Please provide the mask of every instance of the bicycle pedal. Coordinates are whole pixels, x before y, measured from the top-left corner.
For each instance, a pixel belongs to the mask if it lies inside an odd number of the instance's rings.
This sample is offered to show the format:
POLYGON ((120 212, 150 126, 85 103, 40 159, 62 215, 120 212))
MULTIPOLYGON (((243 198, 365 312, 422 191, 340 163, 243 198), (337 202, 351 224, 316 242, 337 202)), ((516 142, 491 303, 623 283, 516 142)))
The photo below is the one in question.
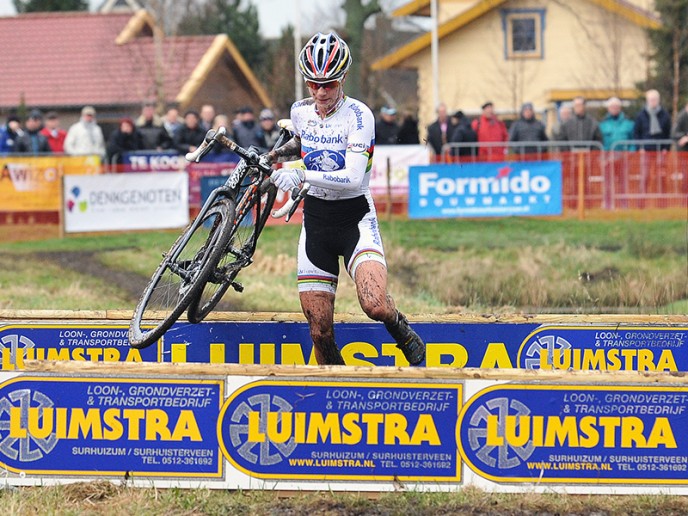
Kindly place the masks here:
POLYGON ((236 291, 240 293, 243 292, 244 288, 242 284, 238 282, 232 282, 231 285, 234 289, 236 291))

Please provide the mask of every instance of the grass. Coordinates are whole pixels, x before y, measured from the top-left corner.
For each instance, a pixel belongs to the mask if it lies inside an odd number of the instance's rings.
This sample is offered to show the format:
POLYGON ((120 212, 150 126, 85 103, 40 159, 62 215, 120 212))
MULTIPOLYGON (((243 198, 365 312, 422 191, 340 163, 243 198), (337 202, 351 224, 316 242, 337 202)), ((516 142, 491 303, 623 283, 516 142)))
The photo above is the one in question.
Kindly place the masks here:
POLYGON ((374 494, 320 492, 291 494, 287 497, 270 491, 227 491, 200 489, 191 490, 169 489, 134 489, 105 482, 93 482, 36 488, 24 488, 0 493, 0 501, 7 516, 40 514, 89 515, 284 515, 412 515, 417 516, 498 514, 502 515, 533 514, 685 514, 688 510, 688 498, 661 495, 607 496, 543 494, 532 493, 525 495, 490 493, 471 487, 449 493, 422 493, 410 491, 374 494))
MULTIPOLYGON (((685 313, 688 302, 688 261, 685 221, 584 221, 561 219, 506 218, 485 220, 391 221, 381 223, 389 267, 389 288, 400 308, 410 313, 501 312, 646 313, 685 313)), ((12 308, 131 308, 135 300, 108 284, 90 277, 57 274, 46 261, 36 261, 36 252, 92 251, 106 267, 134 272, 144 277, 149 276, 159 262, 161 253, 167 249, 177 236, 176 232, 162 232, 83 236, 5 244, 1 249, 4 261, 22 262, 13 269, 0 270, 0 284, 12 308), (99 290, 102 295, 86 295, 99 290)), ((240 277, 246 289, 242 295, 230 294, 234 306, 248 311, 300 311, 295 285, 296 249, 299 226, 266 227, 253 263, 240 277)), ((339 312, 359 312, 355 290, 349 278, 341 278, 336 306, 339 312)))

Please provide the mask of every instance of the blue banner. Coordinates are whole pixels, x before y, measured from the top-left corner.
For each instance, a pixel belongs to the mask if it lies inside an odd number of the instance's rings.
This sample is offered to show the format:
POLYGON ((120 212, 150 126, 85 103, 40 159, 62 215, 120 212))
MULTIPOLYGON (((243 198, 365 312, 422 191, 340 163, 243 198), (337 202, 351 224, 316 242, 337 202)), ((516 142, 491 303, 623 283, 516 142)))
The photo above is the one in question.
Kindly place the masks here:
POLYGON ((447 482, 460 480, 460 464, 456 444, 456 419, 462 403, 462 386, 446 384, 392 383, 314 381, 257 381, 240 388, 230 395, 221 411, 218 429, 221 449, 227 460, 239 470, 253 477, 266 479, 353 480, 447 482))
POLYGON ((127 171, 137 172, 160 171, 173 171, 184 170, 188 164, 182 155, 175 150, 171 151, 146 151, 126 152, 122 154, 122 164, 127 166, 127 171))
POLYGON ((480 476, 499 483, 527 482, 540 484, 557 483, 618 484, 685 484, 688 474, 688 433, 684 430, 688 424, 688 387, 558 385, 510 384, 487 388, 480 391, 468 401, 459 419, 459 443, 462 457, 470 468, 480 476))
POLYGON ((223 396, 224 380, 182 380, 20 376, 0 384, 0 465, 13 473, 36 475, 156 476, 180 478, 222 478, 222 462, 215 428, 223 396))
POLYGON ((528 215, 560 215, 562 211, 562 167, 559 161, 534 162, 474 163, 451 165, 412 166, 409 170, 409 217, 414 218, 489 217, 528 215))
MULTIPOLYGON (((594 324, 566 325, 525 323, 411 323, 427 345, 426 365, 436 367, 514 368, 544 368, 588 370, 688 371, 688 326, 679 324, 662 326, 623 324, 607 325, 594 324)), ((199 324, 177 323, 154 346, 141 350, 130 349, 127 338, 127 324, 65 323, 28 323, 0 325, 1 371, 23 370, 23 359, 58 360, 267 364, 316 364, 308 324, 291 322, 206 322, 199 324)), ((381 323, 335 323, 336 340, 348 365, 404 366, 409 364, 381 323)))

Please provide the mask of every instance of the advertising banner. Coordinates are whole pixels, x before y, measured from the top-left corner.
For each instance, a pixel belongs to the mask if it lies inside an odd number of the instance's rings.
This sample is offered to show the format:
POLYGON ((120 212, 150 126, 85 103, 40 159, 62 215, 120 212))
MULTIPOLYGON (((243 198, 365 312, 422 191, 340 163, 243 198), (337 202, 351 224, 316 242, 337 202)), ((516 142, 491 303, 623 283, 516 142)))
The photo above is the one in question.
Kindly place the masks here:
MULTIPOLYGON (((535 369, 542 367, 569 370, 591 370, 688 371, 688 324, 649 325, 620 324, 612 325, 591 324, 565 325, 531 323, 411 323, 427 344, 426 365, 434 367, 514 368, 535 369)), ((0 349, 4 350, 0 364, 3 370, 22 369, 23 358, 57 360, 136 361, 302 365, 316 363, 307 323, 293 322, 250 322, 210 321, 199 324, 177 323, 160 339, 159 343, 143 350, 135 350, 128 347, 127 334, 128 322, 106 324, 63 321, 18 323, 9 321, 0 325, 0 349)), ((409 364, 381 323, 335 323, 336 340, 348 366, 404 366, 409 364)))
POLYGON ((528 215, 560 215, 562 211, 562 182, 561 161, 545 161, 543 162, 475 163, 448 165, 437 164, 423 167, 411 167, 409 173, 409 217, 414 218, 485 217, 528 215))
POLYGON ((409 167, 414 166, 421 166, 428 165, 431 160, 426 146, 422 145, 375 145, 369 186, 373 197, 385 197, 388 193, 388 163, 389 165, 389 185, 391 189, 391 194, 396 197, 407 197, 409 192, 409 167))
POLYGON ((458 421, 460 453, 468 465, 479 476, 497 483, 580 484, 612 484, 685 485, 688 475, 688 434, 685 430, 688 419, 688 388, 672 386, 559 385, 507 384, 482 389, 468 401, 458 421))
POLYGON ((222 478, 223 470, 215 426, 224 396, 222 380, 63 377, 19 376, 0 383, 0 467, 14 475, 66 476, 136 476, 178 478, 222 478))
POLYGON ((100 173, 100 158, 96 156, 15 156, 0 156, 0 205, 3 211, 21 212, 42 211, 59 211, 61 204, 61 188, 63 175, 91 175, 100 173))
POLYGON ((64 176, 64 222, 66 232, 108 231, 175 228, 184 226, 189 223, 188 202, 188 176, 185 172, 109 174, 97 176, 64 176))
POLYGON ((171 151, 146 151, 126 152, 122 154, 123 169, 127 171, 136 172, 163 172, 167 171, 171 172, 184 170, 188 164, 183 155, 179 154, 176 150, 171 151))
POLYGON ((368 480, 379 481, 456 482, 460 480, 460 463, 456 447, 455 426, 462 399, 462 385, 403 383, 380 383, 337 381, 267 381, 251 382, 234 391, 222 407, 218 429, 222 452, 233 467, 255 478, 291 481, 295 479, 316 480, 368 480))

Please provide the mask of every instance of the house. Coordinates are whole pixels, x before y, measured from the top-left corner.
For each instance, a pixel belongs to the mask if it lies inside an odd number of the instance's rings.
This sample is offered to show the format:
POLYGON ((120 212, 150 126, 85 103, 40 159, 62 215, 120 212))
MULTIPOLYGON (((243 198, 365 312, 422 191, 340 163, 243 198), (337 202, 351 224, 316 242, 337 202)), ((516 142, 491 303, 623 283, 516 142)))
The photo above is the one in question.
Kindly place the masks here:
POLYGON ((146 10, 132 12, 91 13, 83 12, 26 14, 0 18, 0 46, 3 50, 3 75, 0 87, 0 115, 6 115, 20 106, 58 111, 62 116, 63 127, 77 120, 83 105, 94 105, 100 123, 115 123, 121 116, 138 116, 143 101, 156 100, 160 106, 175 105, 181 110, 198 109, 205 103, 214 104, 217 112, 232 114, 239 106, 252 105, 256 110, 272 104, 266 92, 233 43, 226 35, 165 37, 146 10))
MULTIPOLYGON (((558 105, 580 94, 591 100, 601 101, 613 95, 629 100, 638 99, 637 83, 647 79, 650 68, 650 48, 646 29, 660 27, 660 20, 652 10, 650 0, 578 0, 574 2, 551 0, 439 0, 438 24, 439 100, 445 102, 450 110, 461 109, 468 114, 477 115, 483 103, 490 99, 502 116, 517 117, 522 103, 533 102, 537 111, 554 121, 558 105)), ((431 33, 427 32, 371 64, 374 71, 400 67, 418 69, 419 115, 422 129, 435 119, 431 49, 431 33)), ((430 11, 430 0, 413 0, 394 11, 395 16, 427 16, 430 11)))

